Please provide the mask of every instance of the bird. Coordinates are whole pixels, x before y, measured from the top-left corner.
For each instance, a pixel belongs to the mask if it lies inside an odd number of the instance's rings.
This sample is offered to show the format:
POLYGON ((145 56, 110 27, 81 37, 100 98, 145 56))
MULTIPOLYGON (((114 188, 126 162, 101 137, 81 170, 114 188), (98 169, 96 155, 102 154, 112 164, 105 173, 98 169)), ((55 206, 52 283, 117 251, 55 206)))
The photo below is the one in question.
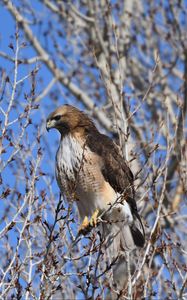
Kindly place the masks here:
POLYGON ((110 249, 110 255, 114 256, 114 251, 117 255, 124 251, 131 251, 137 247, 143 247, 145 242, 145 234, 144 227, 137 208, 133 174, 128 166, 127 162, 121 154, 119 146, 107 135, 100 133, 92 119, 85 113, 72 105, 64 104, 48 115, 46 126, 47 131, 53 128, 58 130, 61 136, 59 146, 56 155, 56 165, 55 169, 57 182, 61 193, 66 200, 72 202, 76 202, 78 209, 81 224, 79 228, 79 233, 84 234, 98 224, 102 225, 102 233, 107 240, 110 249))

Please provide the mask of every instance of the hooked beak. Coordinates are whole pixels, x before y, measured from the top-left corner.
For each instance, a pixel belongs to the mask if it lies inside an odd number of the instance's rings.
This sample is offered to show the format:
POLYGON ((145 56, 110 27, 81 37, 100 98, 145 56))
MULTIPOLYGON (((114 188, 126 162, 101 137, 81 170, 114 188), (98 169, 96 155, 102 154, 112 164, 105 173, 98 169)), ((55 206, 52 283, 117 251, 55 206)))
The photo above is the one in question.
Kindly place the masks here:
POLYGON ((55 124, 54 120, 49 120, 51 119, 47 120, 46 125, 46 130, 49 132, 50 129, 55 127, 55 126, 54 122, 55 124))

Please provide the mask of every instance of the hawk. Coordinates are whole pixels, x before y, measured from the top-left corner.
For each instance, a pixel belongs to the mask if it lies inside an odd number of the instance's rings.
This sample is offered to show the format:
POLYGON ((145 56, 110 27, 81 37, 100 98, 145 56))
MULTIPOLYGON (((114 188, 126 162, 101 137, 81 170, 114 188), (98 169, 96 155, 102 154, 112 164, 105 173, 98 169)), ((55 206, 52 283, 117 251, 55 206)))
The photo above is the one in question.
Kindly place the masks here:
POLYGON ((143 247, 145 241, 144 228, 138 212, 135 200, 135 193, 133 183, 133 175, 125 160, 121 155, 118 146, 107 136, 99 132, 94 123, 85 113, 70 105, 63 105, 57 109, 48 116, 46 126, 47 130, 55 128, 60 132, 61 136, 60 143, 56 156, 56 178, 62 195, 69 201, 76 201, 81 221, 80 232, 84 233, 86 229, 91 226, 96 226, 98 219, 102 225, 105 237, 110 236, 111 241, 111 233, 114 232, 112 245, 115 245, 115 251, 129 251, 137 247, 143 247))

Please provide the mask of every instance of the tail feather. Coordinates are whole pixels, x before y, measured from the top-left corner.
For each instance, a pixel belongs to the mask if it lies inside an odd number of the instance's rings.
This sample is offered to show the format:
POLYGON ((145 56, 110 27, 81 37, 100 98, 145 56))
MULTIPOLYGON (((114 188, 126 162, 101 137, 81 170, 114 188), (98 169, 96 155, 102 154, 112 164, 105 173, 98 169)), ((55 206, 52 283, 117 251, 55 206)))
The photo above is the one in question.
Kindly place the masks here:
POLYGON ((131 251, 135 248, 135 244, 133 236, 131 232, 131 227, 130 229, 129 225, 124 225, 124 226, 120 233, 120 246, 124 251, 127 250, 131 251))
POLYGON ((142 233, 137 227, 133 225, 133 226, 130 227, 130 229, 134 243, 137 247, 143 247, 145 242, 145 238, 143 233, 142 235, 142 233))
MULTIPOLYGON (((106 242, 102 244, 106 247, 104 252, 106 256, 106 260, 102 260, 105 265, 105 261, 110 263, 115 262, 112 266, 113 271, 113 275, 111 278, 111 284, 119 290, 123 289, 128 277, 127 270, 126 251, 131 251, 138 247, 143 247, 145 241, 144 234, 144 230, 140 221, 136 217, 133 224, 123 224, 122 228, 118 223, 114 224, 100 223, 100 232, 106 242)), ((111 294, 107 299, 116 299, 116 293, 112 298, 111 294)))
POLYGON ((124 250, 132 250, 136 247, 143 247, 145 242, 145 234, 143 225, 141 220, 138 214, 136 215, 138 216, 134 216, 134 219, 133 223, 129 224, 124 224, 122 228, 120 233, 121 245, 124 250))
MULTIPOLYGON (((112 211, 109 215, 105 215, 105 217, 108 222, 101 224, 102 231, 101 231, 103 238, 104 236, 106 250, 105 254, 107 258, 106 262, 110 261, 110 263, 115 262, 114 266, 112 264, 113 275, 111 283, 119 290, 123 289, 128 277, 127 268, 126 253, 133 250, 137 247, 143 247, 145 242, 145 236, 144 227, 141 220, 136 207, 130 206, 128 202, 127 205, 116 205, 112 211)), ((116 295, 114 295, 114 299, 116 299, 116 295)), ((113 299, 112 297, 107 299, 113 299)))

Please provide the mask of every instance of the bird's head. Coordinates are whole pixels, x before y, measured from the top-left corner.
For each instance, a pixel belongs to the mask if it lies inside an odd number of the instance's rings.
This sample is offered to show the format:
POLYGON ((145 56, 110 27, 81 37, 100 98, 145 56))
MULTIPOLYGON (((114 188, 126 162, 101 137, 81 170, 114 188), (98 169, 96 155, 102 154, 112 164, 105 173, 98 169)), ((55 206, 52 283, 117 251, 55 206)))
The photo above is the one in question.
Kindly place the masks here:
POLYGON ((57 109, 48 116, 46 123, 46 128, 48 132, 52 127, 56 129, 63 135, 73 131, 79 128, 84 128, 88 126, 93 126, 95 127, 92 121, 87 115, 73 106, 69 105, 66 104, 57 108, 57 109))

